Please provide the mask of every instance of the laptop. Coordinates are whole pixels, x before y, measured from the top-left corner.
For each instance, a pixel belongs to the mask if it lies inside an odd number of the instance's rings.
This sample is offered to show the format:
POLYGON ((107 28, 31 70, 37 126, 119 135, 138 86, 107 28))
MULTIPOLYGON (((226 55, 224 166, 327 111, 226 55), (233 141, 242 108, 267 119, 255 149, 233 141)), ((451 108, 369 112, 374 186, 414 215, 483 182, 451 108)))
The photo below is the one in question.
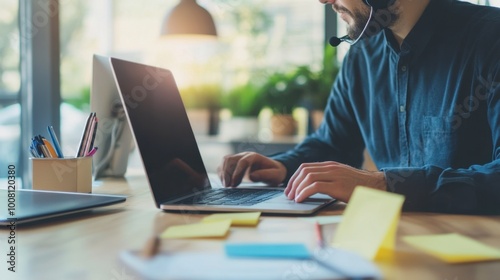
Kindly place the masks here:
POLYGON ((114 80, 113 73, 109 61, 109 57, 94 54, 93 58, 92 77, 92 85, 90 99, 90 111, 95 112, 99 119, 98 135, 95 139, 94 146, 99 147, 100 151, 106 151, 97 153, 92 157, 94 169, 93 172, 95 179, 108 176, 115 177, 123 177, 126 172, 129 155, 133 145, 132 135, 128 124, 126 120, 116 84, 114 80))
POLYGON ((114 58, 109 58, 133 136, 139 151, 151 191, 157 207, 163 210, 184 211, 232 212, 241 211, 259 211, 264 213, 287 214, 310 214, 336 201, 327 195, 318 194, 301 203, 297 203, 287 199, 283 192, 283 188, 264 186, 251 186, 232 188, 223 188, 211 183, 199 151, 197 143, 178 89, 171 71, 160 68, 114 58))
POLYGON ((0 225, 10 225, 14 220, 16 225, 75 213, 123 202, 127 199, 122 196, 94 194, 80 193, 60 192, 33 190, 20 190, 12 191, 0 189, 0 201, 2 201, 2 207, 0 207, 0 225), (13 192, 16 196, 11 196, 13 192))

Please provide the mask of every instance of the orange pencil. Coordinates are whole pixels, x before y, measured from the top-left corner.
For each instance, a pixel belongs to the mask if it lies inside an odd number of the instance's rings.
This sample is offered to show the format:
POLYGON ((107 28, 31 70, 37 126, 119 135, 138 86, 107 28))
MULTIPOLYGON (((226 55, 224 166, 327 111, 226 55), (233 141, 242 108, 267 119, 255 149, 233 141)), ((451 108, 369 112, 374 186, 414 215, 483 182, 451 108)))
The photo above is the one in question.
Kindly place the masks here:
POLYGON ((51 158, 56 158, 58 157, 56 152, 54 148, 50 142, 45 138, 42 137, 43 144, 44 144, 48 151, 51 158))
POLYGON ((325 247, 324 239, 323 237, 321 225, 317 222, 315 222, 315 231, 317 239, 318 245, 318 246, 322 248, 325 247))

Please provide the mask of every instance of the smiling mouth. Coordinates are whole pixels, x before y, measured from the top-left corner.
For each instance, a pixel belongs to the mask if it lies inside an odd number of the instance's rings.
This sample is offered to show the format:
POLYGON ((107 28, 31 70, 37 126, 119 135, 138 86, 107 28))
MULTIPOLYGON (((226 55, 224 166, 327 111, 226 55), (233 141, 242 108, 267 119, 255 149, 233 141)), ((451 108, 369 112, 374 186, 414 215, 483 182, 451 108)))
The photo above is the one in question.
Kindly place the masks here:
POLYGON ((346 14, 344 13, 339 13, 340 18, 341 18, 345 21, 347 21, 346 14))
POLYGON ((333 6, 333 9, 344 22, 349 23, 351 15, 350 11, 344 8, 338 7, 333 6))
POLYGON ((343 11, 338 11, 340 12, 337 12, 339 17, 343 20, 343 21, 348 22, 348 20, 349 14, 343 11))

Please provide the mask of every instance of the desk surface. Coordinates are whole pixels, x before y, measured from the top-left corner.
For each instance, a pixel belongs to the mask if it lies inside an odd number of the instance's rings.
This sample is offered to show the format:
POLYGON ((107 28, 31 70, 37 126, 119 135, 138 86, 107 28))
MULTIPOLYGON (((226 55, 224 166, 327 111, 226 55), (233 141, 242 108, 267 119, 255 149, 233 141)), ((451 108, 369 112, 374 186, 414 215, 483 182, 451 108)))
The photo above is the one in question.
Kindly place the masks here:
MULTIPOLYGON (((103 184, 94 187, 94 193, 121 194, 129 196, 125 203, 91 211, 27 225, 18 226, 16 236, 18 243, 18 272, 14 275, 7 271, 7 265, 2 260, 0 279, 123 279, 127 280, 135 279, 117 259, 120 251, 140 249, 152 234, 161 232, 170 225, 198 222, 205 215, 165 213, 155 208, 151 194, 143 176, 130 176, 121 180, 115 179, 105 180, 103 184)), ((485 262, 469 264, 449 265, 413 249, 401 241, 402 236, 413 234, 428 234, 457 232, 494 246, 500 249, 500 216, 470 216, 421 213, 404 213, 399 224, 396 249, 393 260, 380 261, 376 262, 386 279, 448 279, 452 280, 465 279, 497 279, 500 274, 500 262, 485 262)), ((291 217, 263 216, 257 228, 233 228, 226 240, 233 241, 277 241, 304 242, 313 249, 315 245, 314 230, 310 223, 291 217)), ((176 251, 185 250, 209 251, 221 250, 224 240, 204 239, 193 240, 169 240, 162 243, 162 250, 176 251)), ((322 211, 317 215, 332 215, 342 213, 343 205, 338 203, 322 211)), ((1 253, 6 251, 8 230, 0 229, 1 253)), ((337 225, 333 224, 323 226, 325 238, 330 239, 337 225)))

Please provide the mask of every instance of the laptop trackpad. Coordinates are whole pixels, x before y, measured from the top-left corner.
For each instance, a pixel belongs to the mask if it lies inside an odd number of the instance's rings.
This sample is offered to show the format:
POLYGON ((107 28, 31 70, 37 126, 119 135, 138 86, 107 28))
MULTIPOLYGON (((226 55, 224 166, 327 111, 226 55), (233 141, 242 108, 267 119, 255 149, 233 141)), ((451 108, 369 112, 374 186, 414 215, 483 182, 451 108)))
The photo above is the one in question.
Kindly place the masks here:
POLYGON ((302 204, 309 205, 321 205, 325 203, 330 202, 333 200, 330 196, 322 194, 316 194, 299 203, 297 203, 293 200, 288 199, 285 195, 280 195, 269 200, 263 202, 260 204, 283 204, 298 205, 302 204))

